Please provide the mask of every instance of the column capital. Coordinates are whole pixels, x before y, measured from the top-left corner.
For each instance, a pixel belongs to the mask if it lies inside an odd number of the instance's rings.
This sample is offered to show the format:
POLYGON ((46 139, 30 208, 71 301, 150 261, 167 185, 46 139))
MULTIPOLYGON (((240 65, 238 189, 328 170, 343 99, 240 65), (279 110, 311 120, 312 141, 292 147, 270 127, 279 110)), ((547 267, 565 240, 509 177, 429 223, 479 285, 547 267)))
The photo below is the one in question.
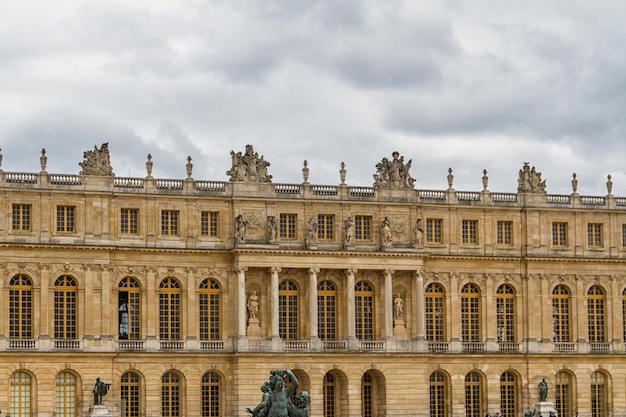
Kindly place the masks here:
POLYGON ((395 270, 391 269, 385 269, 384 272, 385 275, 388 276, 386 275, 391 275, 395 274, 395 270))
POLYGON ((345 270, 345 273, 350 276, 350 275, 353 276, 358 272, 358 269, 354 268, 349 268, 345 270))
POLYGON ((282 267, 271 267, 270 270, 271 273, 280 273, 282 269, 280 268, 282 267))
POLYGON ((423 279, 424 277, 424 271, 422 270, 415 270, 414 273, 414 277, 419 279, 423 279))
POLYGON ((309 269, 309 274, 318 274, 320 272, 320 268, 314 267, 310 268, 309 269))
POLYGON ((247 272, 248 268, 249 267, 242 266, 240 267, 234 267, 233 270, 235 272, 239 274, 239 273, 243 273, 247 272))

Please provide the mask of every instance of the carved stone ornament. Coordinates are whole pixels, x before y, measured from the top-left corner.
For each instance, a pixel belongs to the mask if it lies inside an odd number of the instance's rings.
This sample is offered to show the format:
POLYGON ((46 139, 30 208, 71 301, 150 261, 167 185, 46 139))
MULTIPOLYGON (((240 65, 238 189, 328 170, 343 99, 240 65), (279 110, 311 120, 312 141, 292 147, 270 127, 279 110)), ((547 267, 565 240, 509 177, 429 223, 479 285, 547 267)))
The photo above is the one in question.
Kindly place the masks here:
POLYGON ((537 171, 534 166, 531 169, 528 162, 524 162, 523 168, 519 170, 518 187, 518 192, 537 193, 546 193, 546 180, 541 180, 541 173, 537 171))
POLYGON ((401 188, 413 188, 416 180, 410 176, 409 171, 413 160, 409 160, 405 165, 404 160, 404 156, 400 156, 398 152, 393 152, 391 161, 387 158, 383 158, 381 162, 376 165, 377 172, 373 176, 375 181, 374 186, 380 187, 401 188))
POLYGON ((79 163, 82 169, 79 175, 108 176, 114 176, 110 162, 108 143, 103 143, 99 149, 95 145, 93 151, 85 151, 83 155, 84 161, 79 163))
POLYGON ((262 155, 259 157, 258 153, 254 152, 253 145, 246 145, 245 153, 237 152, 231 151, 232 165, 231 169, 225 173, 230 177, 230 181, 259 182, 271 182, 272 176, 268 174, 267 170, 270 165, 270 163, 264 160, 262 155))

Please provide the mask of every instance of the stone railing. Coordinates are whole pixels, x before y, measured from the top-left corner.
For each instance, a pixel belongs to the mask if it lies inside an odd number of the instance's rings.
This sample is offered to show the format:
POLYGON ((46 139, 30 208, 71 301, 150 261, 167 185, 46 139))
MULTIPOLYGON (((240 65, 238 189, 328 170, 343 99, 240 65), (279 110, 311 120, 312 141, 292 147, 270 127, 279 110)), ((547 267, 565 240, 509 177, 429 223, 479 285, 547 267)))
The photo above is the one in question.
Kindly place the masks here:
POLYGON ((166 179, 123 177, 101 177, 66 174, 11 172, 0 171, 0 187, 13 188, 61 189, 66 190, 76 189, 81 190, 86 188, 110 192, 166 194, 191 195, 255 196, 269 198, 273 196, 280 197, 295 198, 367 201, 405 201, 409 203, 422 204, 477 205, 551 207, 573 207, 595 209, 599 208, 625 210, 626 206, 626 197, 602 196, 581 196, 577 194, 507 193, 485 191, 479 192, 472 191, 401 189, 341 185, 287 184, 258 183, 185 179, 166 179))

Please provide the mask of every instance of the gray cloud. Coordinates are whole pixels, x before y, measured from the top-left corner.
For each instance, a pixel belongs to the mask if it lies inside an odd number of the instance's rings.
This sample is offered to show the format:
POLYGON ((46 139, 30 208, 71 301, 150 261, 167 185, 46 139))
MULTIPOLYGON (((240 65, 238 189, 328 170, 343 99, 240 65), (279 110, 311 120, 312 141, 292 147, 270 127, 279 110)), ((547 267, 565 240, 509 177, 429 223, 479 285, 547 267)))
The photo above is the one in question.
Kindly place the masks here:
POLYGON ((622 19, 626 6, 616 0, 597 4, 559 1, 512 4, 478 0, 470 5, 455 1, 431 3, 396 0, 385 2, 278 1, 258 3, 250 0, 194 2, 136 1, 126 5, 60 0, 39 4, 27 1, 7 5, 7 18, 0 23, 0 90, 0 140, 4 170, 38 172, 40 148, 47 148, 49 172, 78 173, 82 152, 109 141, 113 167, 118 176, 144 176, 146 154, 152 153, 155 177, 184 179, 187 154, 193 157, 195 179, 227 180, 231 150, 240 151, 250 142, 270 163, 275 182, 301 182, 303 159, 309 161, 311 183, 338 184, 340 162, 346 162, 348 184, 370 186, 376 163, 396 150, 414 161, 412 171, 419 188, 447 188, 447 167, 454 168, 456 189, 480 190, 482 169, 488 169, 492 191, 515 192, 517 172, 526 160, 543 172, 550 193, 570 193, 572 172, 579 174, 579 193, 604 194, 607 174, 613 175, 614 194, 626 195, 625 151, 626 57, 619 53, 626 40, 622 19))

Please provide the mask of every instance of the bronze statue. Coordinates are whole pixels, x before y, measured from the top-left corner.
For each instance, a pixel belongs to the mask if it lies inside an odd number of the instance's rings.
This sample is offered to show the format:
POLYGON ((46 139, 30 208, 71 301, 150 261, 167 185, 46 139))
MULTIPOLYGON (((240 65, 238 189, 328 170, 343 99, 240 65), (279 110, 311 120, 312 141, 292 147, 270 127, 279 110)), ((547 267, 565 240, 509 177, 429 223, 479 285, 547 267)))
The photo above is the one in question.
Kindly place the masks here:
POLYGON ((540 402, 545 402, 547 398, 548 390, 548 386, 544 378, 538 385, 539 389, 540 402))
POLYGON ((102 405, 102 397, 105 396, 110 388, 111 384, 108 384, 101 381, 99 377, 98 377, 95 384, 93 389, 94 399, 94 405, 102 405))
POLYGON ((245 408, 254 417, 308 417, 308 407, 310 403, 310 397, 308 393, 303 391, 296 396, 295 405, 291 402, 290 397, 295 391, 299 384, 298 380, 290 370, 272 370, 270 380, 265 382, 261 388, 264 393, 261 402, 254 409, 245 408), (285 376, 288 376, 293 385, 285 388, 285 376))

